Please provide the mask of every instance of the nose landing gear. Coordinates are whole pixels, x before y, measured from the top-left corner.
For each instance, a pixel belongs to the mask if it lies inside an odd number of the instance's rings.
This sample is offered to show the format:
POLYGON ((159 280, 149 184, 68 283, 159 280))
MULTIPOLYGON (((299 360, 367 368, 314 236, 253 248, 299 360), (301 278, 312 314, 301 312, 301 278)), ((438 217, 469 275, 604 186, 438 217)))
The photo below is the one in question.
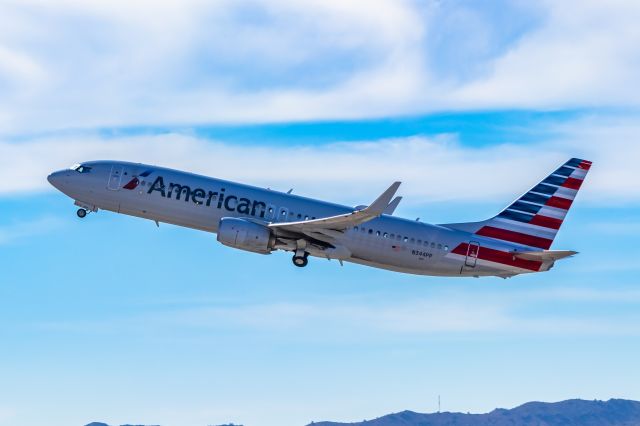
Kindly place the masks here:
POLYGON ((76 200, 74 204, 78 207, 78 210, 76 211, 76 215, 80 218, 82 219, 86 217, 88 213, 93 212, 97 212, 98 210, 97 206, 87 203, 79 201, 76 200))

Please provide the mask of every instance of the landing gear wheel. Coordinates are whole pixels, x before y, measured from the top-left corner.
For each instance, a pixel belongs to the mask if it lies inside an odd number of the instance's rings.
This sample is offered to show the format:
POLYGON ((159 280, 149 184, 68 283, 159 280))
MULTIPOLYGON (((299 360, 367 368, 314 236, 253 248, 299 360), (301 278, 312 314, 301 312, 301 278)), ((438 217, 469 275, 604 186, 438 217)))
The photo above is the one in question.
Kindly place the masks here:
POLYGON ((298 267, 303 267, 307 266, 308 262, 308 256, 305 252, 305 255, 302 256, 294 255, 292 259, 294 265, 298 267))
POLYGON ((87 213, 87 210, 86 210, 82 208, 78 209, 76 213, 79 218, 83 218, 86 217, 87 213))

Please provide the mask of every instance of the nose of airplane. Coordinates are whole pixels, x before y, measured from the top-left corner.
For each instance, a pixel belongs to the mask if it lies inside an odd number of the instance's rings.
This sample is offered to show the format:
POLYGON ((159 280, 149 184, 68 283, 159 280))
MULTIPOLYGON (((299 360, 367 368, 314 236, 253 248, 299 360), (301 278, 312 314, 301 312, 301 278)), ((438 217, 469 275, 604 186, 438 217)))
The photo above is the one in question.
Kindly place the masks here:
POLYGON ((63 182, 64 177, 66 177, 66 171, 57 171, 50 174, 47 178, 48 182, 57 189, 61 190, 61 189, 63 182))

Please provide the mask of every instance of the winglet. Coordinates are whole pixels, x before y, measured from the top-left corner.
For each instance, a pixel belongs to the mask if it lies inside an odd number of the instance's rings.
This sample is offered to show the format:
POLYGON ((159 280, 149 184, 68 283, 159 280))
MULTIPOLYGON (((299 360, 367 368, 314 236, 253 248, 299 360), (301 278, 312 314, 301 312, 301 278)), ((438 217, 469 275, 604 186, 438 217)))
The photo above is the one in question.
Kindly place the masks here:
POLYGON ((402 196, 396 196, 391 202, 385 209, 383 213, 383 214, 388 215, 393 215, 393 214, 398 206, 402 199, 402 196))
POLYGON ((382 194, 370 205, 365 209, 367 213, 372 215, 379 216, 383 214, 387 208, 398 189, 401 183, 402 182, 396 181, 382 194))
POLYGON ((395 182, 369 206, 362 209, 357 208, 350 212, 334 216, 294 222, 271 223, 267 226, 272 229, 282 229, 294 232, 321 232, 326 234, 331 231, 342 231, 347 228, 369 221, 382 215, 389 207, 391 200, 400 186, 400 182, 395 182))

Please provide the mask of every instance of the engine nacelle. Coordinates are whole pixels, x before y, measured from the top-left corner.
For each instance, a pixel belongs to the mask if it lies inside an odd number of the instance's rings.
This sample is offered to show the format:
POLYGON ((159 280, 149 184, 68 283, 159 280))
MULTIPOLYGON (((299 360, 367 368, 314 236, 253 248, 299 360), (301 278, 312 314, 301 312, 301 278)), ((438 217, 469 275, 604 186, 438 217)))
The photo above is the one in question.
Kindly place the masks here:
POLYGON ((243 219, 237 218, 225 217, 220 220, 217 235, 217 240, 221 243, 227 246, 239 249, 262 254, 270 254, 275 243, 275 239, 270 230, 266 227, 243 219))

